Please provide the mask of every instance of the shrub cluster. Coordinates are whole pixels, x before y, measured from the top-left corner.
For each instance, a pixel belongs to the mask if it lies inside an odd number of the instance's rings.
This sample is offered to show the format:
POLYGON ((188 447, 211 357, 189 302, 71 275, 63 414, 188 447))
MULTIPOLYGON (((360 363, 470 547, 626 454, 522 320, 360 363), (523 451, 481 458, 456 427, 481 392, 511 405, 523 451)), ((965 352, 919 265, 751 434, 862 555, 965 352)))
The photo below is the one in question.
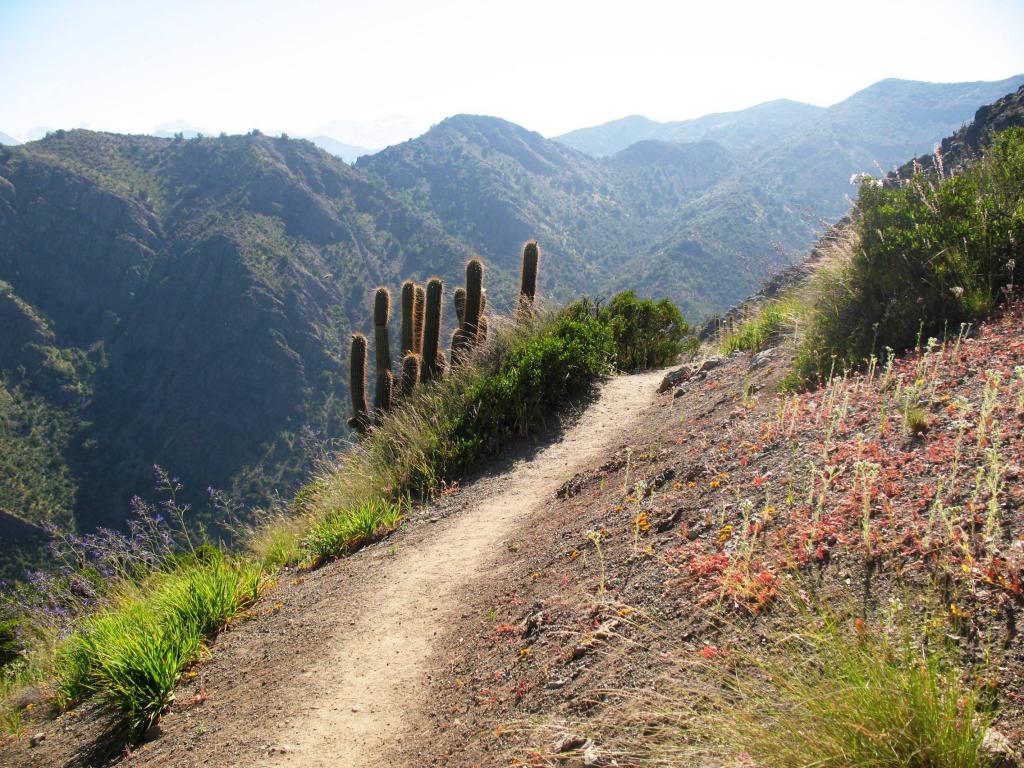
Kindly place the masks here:
POLYGON ((855 236, 847 257, 827 267, 819 277, 819 297, 815 303, 812 322, 801 348, 797 371, 806 379, 827 374, 834 361, 856 366, 888 347, 899 351, 912 346, 917 335, 936 336, 993 312, 1009 287, 1018 283, 1024 268, 1024 260, 1018 258, 1024 239, 1024 128, 1015 127, 996 135, 990 148, 976 164, 958 176, 932 180, 920 174, 902 185, 882 185, 870 178, 863 180, 853 218, 855 236))
POLYGON ((614 341, 614 364, 620 371, 633 372, 668 365, 693 344, 689 334, 689 326, 677 306, 666 298, 656 302, 650 299, 638 299, 633 291, 629 290, 617 294, 599 313, 598 317, 611 331, 614 341))

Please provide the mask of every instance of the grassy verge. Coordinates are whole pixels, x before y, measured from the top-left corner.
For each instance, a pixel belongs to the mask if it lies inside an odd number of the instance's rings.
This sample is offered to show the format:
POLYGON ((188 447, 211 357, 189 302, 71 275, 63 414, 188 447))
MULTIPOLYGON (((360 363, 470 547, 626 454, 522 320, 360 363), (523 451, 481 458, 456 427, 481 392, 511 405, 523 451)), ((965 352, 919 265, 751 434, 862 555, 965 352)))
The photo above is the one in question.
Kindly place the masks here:
POLYGON ((746 350, 757 351, 766 347, 797 335, 810 314, 810 307, 805 300, 794 295, 766 302, 736 327, 726 332, 720 342, 723 353, 727 354, 737 350, 746 350))
POLYGON ((87 618, 74 634, 58 646, 54 665, 57 681, 57 702, 63 709, 90 695, 96 695, 124 716, 128 737, 136 737, 146 730, 173 699, 173 690, 185 668, 197 658, 204 640, 256 600, 266 583, 261 569, 251 562, 231 558, 210 547, 198 555, 189 556, 170 570, 154 573, 137 584, 122 584, 111 598, 107 608, 87 618))

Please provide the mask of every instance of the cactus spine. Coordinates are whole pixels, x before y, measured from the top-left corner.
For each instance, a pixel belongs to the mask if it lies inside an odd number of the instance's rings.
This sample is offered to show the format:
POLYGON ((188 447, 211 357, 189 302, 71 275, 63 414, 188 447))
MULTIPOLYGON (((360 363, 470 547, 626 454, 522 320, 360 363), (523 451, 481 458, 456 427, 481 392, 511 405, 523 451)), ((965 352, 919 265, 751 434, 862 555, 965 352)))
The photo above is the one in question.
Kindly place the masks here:
POLYGON ((376 420, 379 424, 385 413, 391 408, 394 386, 394 377, 392 371, 388 370, 382 376, 378 376, 376 398, 377 402, 376 411, 376 420))
POLYGON ((532 315, 534 308, 537 286, 540 256, 539 244, 535 239, 525 243, 522 260, 521 285, 517 314, 517 318, 524 319, 532 315))
POLYGON ((348 425, 361 434, 366 432, 369 427, 370 422, 366 391, 366 372, 368 352, 368 343, 366 337, 360 333, 354 333, 351 337, 350 360, 350 391, 353 409, 353 415, 348 421, 348 425))
POLYGON ((405 354, 402 360, 400 386, 400 392, 403 397, 407 397, 412 393, 420 378, 421 359, 419 354, 412 352, 405 354))
POLYGON ((453 298, 457 316, 458 323, 461 327, 465 320, 466 292, 465 288, 459 286, 454 290, 453 298))
POLYGON ((426 293, 424 287, 420 285, 415 285, 415 295, 413 321, 413 351, 422 356, 423 348, 423 339, 424 319, 426 300, 426 293))
POLYGON ((442 320, 442 306, 443 284, 439 278, 432 278, 427 282, 426 295, 426 302, 424 322, 424 334, 422 350, 421 380, 424 384, 439 377, 443 371, 441 360, 443 354, 439 349, 441 324, 442 320))
POLYGON ((414 323, 416 286, 411 280, 407 280, 402 284, 401 295, 401 353, 403 357, 408 353, 414 351, 414 323))
POLYGON ((374 314, 375 346, 377 381, 375 407, 379 410, 386 410, 390 408, 390 394, 391 388, 386 379, 393 375, 392 370, 389 344, 388 325, 390 317, 390 293, 386 287, 380 287, 375 291, 374 314))

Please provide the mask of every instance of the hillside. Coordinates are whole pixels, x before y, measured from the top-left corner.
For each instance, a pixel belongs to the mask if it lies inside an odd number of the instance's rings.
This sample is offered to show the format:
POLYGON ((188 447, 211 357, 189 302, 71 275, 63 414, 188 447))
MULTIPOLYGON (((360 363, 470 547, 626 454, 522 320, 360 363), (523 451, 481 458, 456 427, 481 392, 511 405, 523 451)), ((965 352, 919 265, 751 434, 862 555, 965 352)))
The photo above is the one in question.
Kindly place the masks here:
POLYGON ((778 142, 797 129, 811 122, 825 108, 786 99, 779 99, 737 111, 709 114, 691 120, 659 122, 637 115, 622 118, 597 126, 579 129, 551 138, 558 142, 595 157, 605 157, 613 155, 640 141, 652 140, 674 142, 714 141, 735 151, 744 152, 758 146, 778 142))
POLYGON ((206 486, 235 491, 243 498, 264 499, 271 491, 289 495, 307 470, 303 435, 337 436, 345 433, 347 370, 342 351, 350 330, 367 327, 369 290, 400 275, 455 274, 468 253, 413 210, 310 143, 258 136, 173 140, 71 131, 17 148, 5 148, 0 155, 0 303, 5 331, 0 343, 0 418, 6 423, 0 439, 0 508, 36 524, 47 520, 78 531, 122 522, 133 494, 149 495, 154 463, 182 478, 188 499, 198 503, 206 486))
POLYGON ((846 213, 851 172, 925 152, 974 97, 1001 84, 929 85, 886 80, 813 117, 813 128, 794 130, 792 116, 807 111, 785 102, 702 122, 718 138, 686 142, 640 141, 601 161, 500 119, 462 115, 445 120, 422 137, 360 159, 354 169, 304 141, 257 135, 179 140, 58 130, 43 140, 1 150, 0 161, 0 312, 12 330, 0 340, 1 508, 29 522, 82 530, 123 521, 131 495, 150 491, 153 463, 181 477, 198 517, 214 516, 200 489, 225 487, 242 499, 265 500, 269 492, 291 494, 304 470, 303 446, 342 434, 347 390, 342 342, 350 330, 367 327, 369 290, 378 283, 397 284, 398 275, 454 277, 471 250, 486 258, 495 297, 513 296, 521 242, 536 236, 544 246, 546 300, 560 302, 583 293, 604 297, 626 288, 672 298, 693 321, 736 303, 815 241, 823 220, 846 213), (789 136, 757 151, 737 150, 729 132, 771 124, 789 136))

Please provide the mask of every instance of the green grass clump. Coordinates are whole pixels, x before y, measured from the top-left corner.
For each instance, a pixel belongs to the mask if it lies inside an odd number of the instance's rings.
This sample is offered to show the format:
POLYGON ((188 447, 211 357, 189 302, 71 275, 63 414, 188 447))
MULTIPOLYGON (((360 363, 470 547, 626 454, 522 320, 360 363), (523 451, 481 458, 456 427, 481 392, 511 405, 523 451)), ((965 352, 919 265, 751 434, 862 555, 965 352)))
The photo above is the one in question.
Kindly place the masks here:
MULTIPOLYGON (((901 604, 884 617, 862 621, 855 613, 839 614, 824 607, 812 608, 800 601, 787 629, 779 628, 728 645, 678 646, 671 632, 658 637, 644 631, 644 643, 663 642, 676 649, 665 656, 672 659, 664 675, 645 689, 625 696, 623 701, 583 727, 609 755, 628 765, 752 765, 769 768, 979 768, 987 765, 980 746, 993 717, 990 691, 984 687, 985 675, 961 665, 959 652, 945 619, 911 615, 901 604)), ((743 636, 747 628, 734 626, 727 636, 743 636)), ((717 615, 715 621, 730 626, 730 619, 717 615)))
POLYGON ((311 564, 315 565, 363 545, 396 526, 408 509, 408 502, 404 500, 394 503, 381 498, 373 498, 354 505, 334 511, 313 526, 303 540, 303 549, 309 553, 311 564))
POLYGON ((779 342, 785 337, 795 334, 809 312, 809 306, 802 300, 795 297, 787 297, 766 302, 759 307, 756 312, 741 323, 738 328, 726 333, 721 343, 723 353, 728 354, 737 350, 745 350, 758 351, 773 343, 779 342))
POLYGON ((798 351, 796 371, 806 382, 828 374, 835 360, 841 366, 860 366, 873 354, 880 357, 885 346, 899 351, 911 347, 918 335, 935 336, 991 313, 1003 298, 1005 287, 1018 284, 1024 272, 1024 259, 1020 259, 1020 244, 1024 242, 1024 127, 1014 127, 996 135, 982 158, 960 175, 936 180, 919 175, 903 186, 883 186, 868 178, 862 183, 851 230, 835 258, 828 260, 814 281, 817 295, 809 327, 798 351))
POLYGON ((121 585, 122 592, 112 597, 108 608, 85 619, 77 630, 57 650, 54 665, 57 681, 57 702, 66 708, 88 696, 97 696, 122 716, 126 740, 141 736, 173 699, 173 690, 185 668, 197 658, 204 639, 256 600, 264 585, 263 570, 251 562, 231 558, 210 547, 193 556, 187 556, 172 570, 154 573, 137 585, 121 585))
POLYGON ((730 753, 747 753, 757 764, 777 768, 804 768, 809 765, 878 768, 971 768, 982 764, 978 755, 987 721, 979 692, 954 660, 954 653, 939 642, 927 649, 908 634, 894 636, 882 630, 856 630, 852 625, 829 620, 780 641, 770 655, 760 654, 738 661, 741 666, 721 682, 720 711, 707 716, 730 753))

